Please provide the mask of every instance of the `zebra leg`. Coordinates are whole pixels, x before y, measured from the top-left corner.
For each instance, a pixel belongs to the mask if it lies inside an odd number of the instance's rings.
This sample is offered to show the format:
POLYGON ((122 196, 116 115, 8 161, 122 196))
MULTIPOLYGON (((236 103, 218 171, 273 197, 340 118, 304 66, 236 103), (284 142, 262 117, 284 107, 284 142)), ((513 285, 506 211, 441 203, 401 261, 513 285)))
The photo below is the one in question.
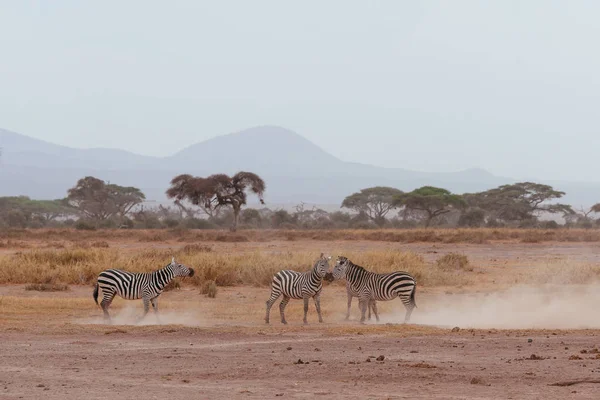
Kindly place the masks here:
POLYGON ((160 324, 160 320, 158 312, 158 295, 150 300, 158 323, 160 324))
POLYGON ((360 323, 363 324, 364 324, 366 311, 368 307, 369 303, 369 299, 360 299, 359 297, 359 307, 361 311, 361 316, 360 323))
POLYGON ((405 318, 404 323, 408 323, 410 320, 411 315, 414 308, 414 306, 411 302, 409 305, 405 304, 406 310, 405 318))
POLYGON ((350 314, 351 305, 352 301, 352 293, 351 295, 350 290, 347 286, 347 313, 345 319, 345 320, 349 320, 350 314))
POLYGON ((320 304, 320 294, 318 294, 313 297, 318 315, 319 321, 321 323, 323 323, 320 304))
POLYGON ((307 315, 309 304, 309 298, 310 297, 306 296, 303 298, 304 304, 304 315, 303 322, 304 324, 308 324, 307 319, 307 315))
POLYGON ((146 316, 149 311, 150 304, 151 300, 147 297, 143 297, 144 311, 143 315, 137 320, 137 323, 141 322, 146 316))
POLYGON ((272 289, 270 298, 267 300, 266 305, 266 312, 265 321, 268 325, 270 321, 270 310, 272 306, 280 296, 282 294, 281 293, 272 289))
POLYGON ((371 300, 371 306, 375 315, 377 323, 378 321, 379 323, 379 317, 377 309, 376 302, 375 300, 371 300))
POLYGON ((116 293, 114 291, 110 292, 106 291, 103 294, 103 299, 100 304, 104 314, 104 318, 105 322, 111 323, 111 319, 109 314, 108 309, 111 303, 114 298, 116 293))
POLYGON ((290 299, 291 298, 285 295, 284 295, 279 307, 280 309, 281 321, 283 324, 287 324, 287 322, 285 318, 284 311, 285 308, 290 299))
POLYGON ((371 315, 372 301, 370 300, 368 304, 367 311, 368 309, 368 319, 370 322, 371 318, 371 315))

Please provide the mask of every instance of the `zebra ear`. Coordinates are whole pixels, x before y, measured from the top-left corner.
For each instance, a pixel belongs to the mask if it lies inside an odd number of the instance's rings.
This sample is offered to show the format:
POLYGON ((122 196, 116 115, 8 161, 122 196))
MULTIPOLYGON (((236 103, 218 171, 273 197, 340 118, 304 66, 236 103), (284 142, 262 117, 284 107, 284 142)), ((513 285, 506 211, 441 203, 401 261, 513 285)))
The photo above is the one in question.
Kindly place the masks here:
POLYGON ((320 256, 320 258, 323 258, 324 253, 321 253, 320 256))
POLYGON ((172 259, 171 264, 175 264, 175 259, 173 256, 172 259))

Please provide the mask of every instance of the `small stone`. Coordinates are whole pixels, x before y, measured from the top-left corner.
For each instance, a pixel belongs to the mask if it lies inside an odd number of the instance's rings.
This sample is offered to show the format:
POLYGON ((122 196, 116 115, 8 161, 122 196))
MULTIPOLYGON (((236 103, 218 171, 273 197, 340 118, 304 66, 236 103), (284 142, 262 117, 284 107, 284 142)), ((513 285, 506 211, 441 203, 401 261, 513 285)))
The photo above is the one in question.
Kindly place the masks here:
POLYGON ((288 351, 293 349, 292 348, 291 346, 289 347, 287 347, 287 349, 288 351))
POLYGON ((385 357, 384 355, 381 355, 375 359, 378 361, 384 361, 385 357))
POLYGON ((528 343, 532 343, 533 341, 533 339, 529 338, 528 341, 528 343))
POLYGON ((455 332, 457 332, 461 329, 459 327, 455 327, 450 331, 455 332))

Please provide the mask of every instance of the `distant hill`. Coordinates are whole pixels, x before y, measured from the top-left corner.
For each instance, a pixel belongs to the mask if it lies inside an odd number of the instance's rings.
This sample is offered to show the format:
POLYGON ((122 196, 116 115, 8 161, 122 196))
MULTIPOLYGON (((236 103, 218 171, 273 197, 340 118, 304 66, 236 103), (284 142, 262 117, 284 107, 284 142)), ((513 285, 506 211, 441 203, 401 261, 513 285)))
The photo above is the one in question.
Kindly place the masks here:
MULTIPOLYGON (((164 158, 144 156, 117 149, 78 149, 58 145, 13 132, 0 129, 0 145, 2 149, 0 168, 0 196, 25 195, 35 198, 57 198, 65 196, 67 190, 81 177, 89 175, 123 185, 132 185, 141 188, 150 200, 165 201, 164 193, 172 177, 181 173, 207 175, 221 172, 231 174, 241 170, 252 171, 262 176, 267 182, 267 203, 297 203, 301 201, 320 204, 339 204, 346 195, 365 187, 380 185, 392 186, 406 191, 425 185, 441 186, 458 193, 478 191, 515 181, 509 178, 497 177, 484 170, 475 168, 457 172, 426 173, 396 168, 385 168, 340 160, 293 131, 275 126, 261 126, 217 137, 195 144, 164 158)), ((600 201, 600 184, 562 182, 554 186, 570 194, 566 200, 576 205, 588 205, 600 201)))

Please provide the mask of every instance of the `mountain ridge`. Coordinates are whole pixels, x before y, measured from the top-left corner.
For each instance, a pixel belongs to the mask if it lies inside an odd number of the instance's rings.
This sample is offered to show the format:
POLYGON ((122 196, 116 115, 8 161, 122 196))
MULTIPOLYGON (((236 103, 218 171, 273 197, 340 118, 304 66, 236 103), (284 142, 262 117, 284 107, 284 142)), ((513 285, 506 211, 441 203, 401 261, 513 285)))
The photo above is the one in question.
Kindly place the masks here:
MULTIPOLYGON (((218 136, 193 144, 165 157, 146 156, 116 148, 97 148, 81 149, 63 146, 10 131, 0 129, 0 145, 3 149, 0 170, 0 196, 25 195, 36 198, 62 198, 81 176, 90 175, 124 185, 137 186, 145 192, 148 198, 162 201, 171 178, 178 174, 209 175, 215 173, 232 174, 240 170, 252 171, 262 176, 267 182, 267 197, 276 202, 306 202, 339 204, 344 197, 364 187, 383 185, 396 187, 406 191, 425 185, 440 186, 459 193, 483 190, 516 181, 510 178, 498 177, 483 168, 475 167, 459 171, 433 172, 413 171, 401 168, 382 167, 356 162, 343 161, 292 130, 272 125, 262 125, 218 136)), ((589 188, 594 199, 600 199, 600 185, 589 185, 578 183, 569 183, 581 193, 589 188)), ((579 193, 574 200, 587 204, 592 199, 579 193)))

